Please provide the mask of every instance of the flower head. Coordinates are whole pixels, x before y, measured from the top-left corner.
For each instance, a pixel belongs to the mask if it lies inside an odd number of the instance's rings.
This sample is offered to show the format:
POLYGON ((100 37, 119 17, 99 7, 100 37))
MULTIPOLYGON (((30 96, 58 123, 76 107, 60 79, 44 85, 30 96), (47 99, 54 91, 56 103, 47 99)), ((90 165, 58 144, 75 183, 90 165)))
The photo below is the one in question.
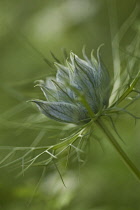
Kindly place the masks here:
POLYGON ((41 81, 39 85, 44 94, 46 98, 46 101, 36 100, 32 100, 33 103, 34 101, 43 114, 44 114, 50 118, 58 121, 77 124, 84 123, 88 122, 100 112, 108 107, 110 94, 110 80, 108 72, 101 60, 100 54, 98 48, 97 55, 97 60, 94 56, 92 51, 90 60, 88 58, 83 50, 84 60, 79 58, 78 56, 71 52, 70 55, 70 61, 67 61, 65 66, 58 63, 54 63, 57 69, 56 78, 52 79, 48 78, 45 82, 41 81))

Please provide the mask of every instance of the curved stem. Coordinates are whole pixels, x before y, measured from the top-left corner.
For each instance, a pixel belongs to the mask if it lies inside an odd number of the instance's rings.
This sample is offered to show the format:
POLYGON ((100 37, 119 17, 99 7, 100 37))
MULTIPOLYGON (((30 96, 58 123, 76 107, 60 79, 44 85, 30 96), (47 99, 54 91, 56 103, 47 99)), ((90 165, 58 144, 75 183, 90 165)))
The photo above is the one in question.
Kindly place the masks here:
POLYGON ((118 103, 122 102, 122 100, 126 98, 134 89, 134 88, 136 85, 140 78, 140 72, 139 70, 135 78, 130 82, 129 86, 119 98, 118 100, 111 105, 111 107, 115 107, 113 106, 120 104, 118 103))
POLYGON ((122 148, 118 143, 107 127, 101 119, 99 118, 96 122, 96 123, 101 129, 108 138, 109 141, 117 152, 121 157, 124 162, 130 170, 140 182, 140 172, 139 170, 129 158, 122 148))

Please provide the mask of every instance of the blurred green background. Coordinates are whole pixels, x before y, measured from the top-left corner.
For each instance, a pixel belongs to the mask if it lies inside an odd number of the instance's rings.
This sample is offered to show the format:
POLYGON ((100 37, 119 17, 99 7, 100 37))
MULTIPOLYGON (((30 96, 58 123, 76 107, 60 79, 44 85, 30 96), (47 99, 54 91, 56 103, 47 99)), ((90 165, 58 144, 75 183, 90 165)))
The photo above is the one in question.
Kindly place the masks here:
MULTIPOLYGON (((111 75, 113 71, 113 64, 112 41, 122 25, 130 16, 134 10, 138 1, 132 0, 63 0, 48 0, 44 1, 38 0, 0 0, 0 146, 29 146, 35 141, 40 145, 46 145, 53 144, 60 139, 55 134, 62 138, 68 134, 61 130, 63 125, 54 122, 40 115, 37 109, 25 101, 35 98, 43 99, 43 96, 38 87, 34 88, 34 81, 40 79, 45 79, 46 76, 55 75, 55 71, 44 62, 44 58, 53 61, 50 51, 54 53, 63 62, 63 49, 66 48, 68 53, 72 51, 82 57, 81 51, 84 44, 87 46, 87 53, 89 56, 92 49, 97 49, 100 44, 104 43, 105 45, 102 50, 102 56, 105 63, 109 70, 111 75)), ((74 163, 72 167, 66 171, 63 177, 67 188, 64 187, 58 174, 54 168, 49 167, 45 170, 41 167, 32 167, 19 177, 16 176, 21 170, 21 166, 17 165, 8 166, 0 169, 0 209, 5 210, 20 210, 24 209, 39 210, 59 210, 63 209, 80 210, 140 210, 140 184, 133 176, 125 166, 109 144, 102 137, 103 150, 97 141, 91 141, 88 159, 85 165, 79 169, 78 164, 74 163)), ((122 135, 126 144, 122 144, 127 152, 140 169, 140 159, 139 122, 135 125, 133 119, 128 116, 124 116, 117 119, 116 124, 120 134, 122 135)), ((137 33, 136 29, 140 25, 139 13, 139 9, 135 12, 131 20, 133 20, 125 34, 120 44, 120 48, 124 49, 131 41, 137 33)), ((0 149, 0 155, 1 161, 10 151, 0 149)), ((139 110, 138 101, 132 108, 137 115, 139 110)), ((9 161, 19 156, 18 152, 14 157, 10 157, 9 161)))

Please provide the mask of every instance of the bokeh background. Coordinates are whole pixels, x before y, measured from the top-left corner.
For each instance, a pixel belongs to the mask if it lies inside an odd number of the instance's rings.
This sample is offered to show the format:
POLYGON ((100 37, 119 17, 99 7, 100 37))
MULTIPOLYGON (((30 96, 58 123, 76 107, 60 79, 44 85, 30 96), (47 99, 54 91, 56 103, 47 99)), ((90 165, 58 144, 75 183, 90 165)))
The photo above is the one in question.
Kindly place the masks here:
MULTIPOLYGON (((132 14, 132 17, 127 24, 128 28, 126 31, 124 25, 124 33, 120 42, 119 51, 124 50, 124 56, 126 47, 130 44, 138 32, 140 25, 138 2, 135 0, 80 0, 48 0, 44 1, 38 0, 0 0, 0 149, 0 161, 3 165, 23 154, 17 152, 14 156, 10 155, 6 162, 1 162, 6 155, 10 154, 10 150, 4 150, 4 146, 29 146, 33 143, 39 145, 45 145, 54 144, 59 138, 67 135, 63 129, 63 125, 50 120, 43 117, 33 105, 25 102, 33 98, 44 98, 38 87, 34 88, 35 80, 43 79, 47 76, 51 76, 55 75, 55 70, 50 67, 44 59, 54 62, 50 52, 52 51, 62 62, 64 49, 69 53, 71 50, 80 56, 83 45, 87 45, 87 53, 89 56, 92 49, 97 49, 100 44, 104 43, 102 50, 102 57, 112 76, 113 74, 113 66, 114 52, 112 49, 112 41, 124 23, 132 14)), ((63 209, 82 210, 136 210, 140 209, 140 184, 125 166, 118 156, 102 136, 101 142, 102 148, 96 140, 91 141, 90 148, 86 164, 79 169, 79 163, 73 162, 63 175, 64 180, 67 187, 64 187, 57 171, 53 167, 49 167, 44 170, 43 167, 32 167, 23 174, 17 177, 18 173, 22 170, 20 165, 14 164, 12 166, 8 165, 0 169, 0 209, 5 210, 20 210, 24 209, 39 210, 59 210, 63 209)), ((135 163, 140 169, 140 158, 139 123, 135 124, 133 119, 129 116, 124 116, 116 119, 116 125, 125 142, 123 146, 135 163)), ((138 102, 130 108, 137 116, 139 113, 139 104, 138 102)), ((117 48, 119 46, 115 43, 113 46, 117 48)))

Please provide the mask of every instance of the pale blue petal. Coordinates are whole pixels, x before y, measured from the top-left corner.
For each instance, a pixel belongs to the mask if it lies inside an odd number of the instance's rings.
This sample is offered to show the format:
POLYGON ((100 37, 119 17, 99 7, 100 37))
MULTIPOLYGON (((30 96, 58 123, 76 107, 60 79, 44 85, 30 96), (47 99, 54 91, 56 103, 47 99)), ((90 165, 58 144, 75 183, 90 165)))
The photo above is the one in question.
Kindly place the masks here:
POLYGON ((99 53, 99 51, 97 55, 98 59, 98 70, 97 79, 96 79, 98 83, 99 90, 101 94, 101 103, 103 103, 103 105, 108 106, 109 99, 111 91, 110 80, 109 74, 106 67, 105 66, 101 60, 99 53))
POLYGON ((79 124, 85 122, 89 121, 89 119, 85 110, 80 109, 79 107, 73 104, 62 102, 48 102, 42 101, 32 100, 32 102, 36 103, 39 108, 43 114, 44 114, 50 118, 59 121, 69 123, 79 124))
POLYGON ((69 81, 69 69, 66 67, 60 64, 56 63, 55 62, 56 69, 57 67, 56 81, 60 82, 65 84, 66 83, 69 81))
POLYGON ((68 87, 62 83, 54 81, 53 82, 56 87, 58 98, 59 101, 72 102, 74 102, 74 94, 72 90, 68 87))
POLYGON ((40 86, 40 87, 43 93, 47 100, 47 101, 51 102, 54 101, 58 101, 58 95, 56 91, 57 90, 51 89, 43 85, 40 86))
POLYGON ((75 59, 71 55, 71 60, 74 59, 73 61, 73 65, 75 66, 74 72, 74 76, 73 81, 75 87, 79 90, 85 95, 85 100, 86 98, 87 102, 95 114, 98 110, 98 106, 99 102, 98 103, 99 98, 96 94, 95 88, 96 86, 95 80, 94 82, 93 77, 94 79, 93 71, 95 71, 96 70, 92 70, 90 66, 89 67, 88 69, 88 64, 84 61, 83 61, 76 56, 75 59))

